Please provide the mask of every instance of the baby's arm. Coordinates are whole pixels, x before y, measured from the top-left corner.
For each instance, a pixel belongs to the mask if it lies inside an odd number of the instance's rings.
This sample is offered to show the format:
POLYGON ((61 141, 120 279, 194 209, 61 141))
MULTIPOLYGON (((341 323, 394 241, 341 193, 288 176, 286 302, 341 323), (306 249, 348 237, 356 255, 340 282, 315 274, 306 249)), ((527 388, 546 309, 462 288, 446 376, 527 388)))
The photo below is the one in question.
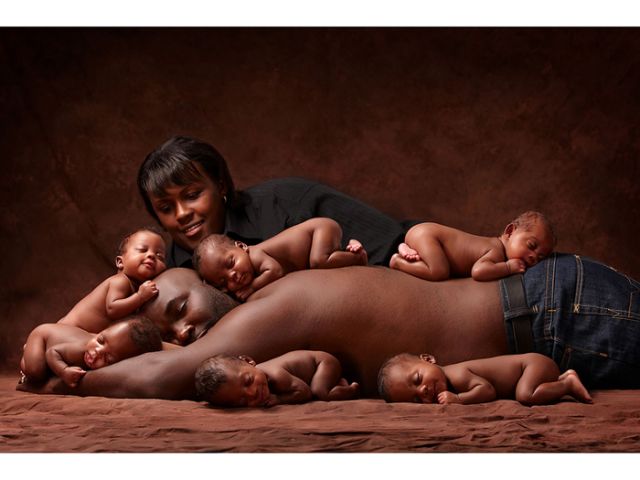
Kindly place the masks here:
POLYGON ((275 402, 271 402, 270 405, 281 404, 286 404, 303 403, 312 399, 312 392, 310 387, 303 381, 299 378, 293 375, 283 368, 278 368, 269 372, 270 376, 272 391, 275 395, 275 402))
POLYGON ((137 292, 132 293, 130 282, 124 274, 118 274, 111 278, 108 288, 106 299, 106 309, 108 317, 113 320, 119 319, 133 313, 147 301, 157 295, 158 290, 154 281, 147 281, 141 284, 137 292))
POLYGON ((448 379, 453 387, 460 393, 456 394, 449 391, 441 392, 438 396, 438 403, 443 404, 456 403, 469 404, 489 402, 496 399, 496 392, 494 386, 484 378, 474 373, 466 367, 462 366, 448 366, 446 372, 448 379))
POLYGON ((68 342, 56 345, 47 349, 46 354, 47 363, 56 376, 60 377, 68 386, 75 387, 77 383, 84 375, 87 372, 79 366, 69 366, 68 359, 75 357, 81 354, 80 350, 77 343, 68 342))
POLYGON ((471 274, 472 278, 478 281, 488 281, 495 280, 509 276, 516 273, 523 273, 527 267, 521 259, 510 259, 505 261, 502 251, 496 248, 492 248, 475 262, 472 268, 471 274))
POLYGON ((250 257, 257 274, 250 285, 235 292, 235 296, 240 300, 244 301, 253 293, 276 280, 280 278, 284 275, 284 270, 279 262, 262 250, 254 247, 250 251, 250 257))

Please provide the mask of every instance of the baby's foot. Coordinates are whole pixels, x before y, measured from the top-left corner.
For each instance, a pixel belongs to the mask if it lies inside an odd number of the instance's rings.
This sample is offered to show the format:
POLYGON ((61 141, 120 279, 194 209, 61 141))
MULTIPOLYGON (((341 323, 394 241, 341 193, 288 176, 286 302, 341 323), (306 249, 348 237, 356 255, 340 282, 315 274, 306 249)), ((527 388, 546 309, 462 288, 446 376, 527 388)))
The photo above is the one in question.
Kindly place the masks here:
POLYGON ((346 400, 353 399, 358 397, 360 387, 356 381, 347 386, 338 384, 330 390, 328 398, 331 400, 346 400))
POLYGON ((357 253, 361 250, 363 249, 362 243, 355 239, 350 239, 347 246, 346 245, 346 250, 353 253, 357 253))
POLYGON ((569 394, 580 401, 587 403, 593 403, 593 400, 587 390, 582 383, 576 371, 571 369, 570 369, 565 372, 559 376, 558 380, 563 382, 567 386, 569 390, 569 394))
POLYGON ((410 247, 405 243, 401 243, 398 247, 398 252, 401 257, 410 262, 420 261, 420 258, 418 252, 410 247))
POLYGON ((397 253, 396 253, 392 255, 392 256, 389 263, 389 267, 392 269, 399 269, 399 264, 402 262, 407 262, 397 253))
POLYGON ((368 257, 367 253, 362 244, 358 240, 354 239, 350 239, 346 247, 346 251, 347 251, 359 256, 360 262, 363 266, 368 264, 368 257))

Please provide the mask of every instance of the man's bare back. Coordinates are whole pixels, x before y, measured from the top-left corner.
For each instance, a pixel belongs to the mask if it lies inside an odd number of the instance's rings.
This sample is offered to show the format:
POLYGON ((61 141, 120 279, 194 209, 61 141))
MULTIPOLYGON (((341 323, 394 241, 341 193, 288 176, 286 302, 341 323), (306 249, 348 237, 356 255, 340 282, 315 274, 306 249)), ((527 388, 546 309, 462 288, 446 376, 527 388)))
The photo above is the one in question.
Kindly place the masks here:
POLYGON ((384 360, 400 351, 432 351, 446 364, 475 358, 508 353, 497 283, 481 283, 468 279, 439 283, 427 282, 402 273, 381 267, 348 267, 334 270, 311 270, 295 272, 269 285, 252 296, 248 302, 232 310, 216 323, 205 311, 215 308, 210 302, 219 292, 201 282, 193 270, 171 269, 156 278, 160 294, 142 312, 158 324, 164 324, 165 332, 186 332, 182 338, 192 339, 200 336, 207 321, 215 324, 202 338, 181 349, 159 352, 133 358, 87 374, 73 393, 120 397, 191 398, 195 397, 194 372, 200 363, 211 356, 222 353, 233 355, 247 354, 260 363, 293 350, 323 350, 335 355, 343 366, 343 376, 361 384, 363 396, 375 396, 377 371, 384 360), (135 371, 136 382, 127 381, 135 371))

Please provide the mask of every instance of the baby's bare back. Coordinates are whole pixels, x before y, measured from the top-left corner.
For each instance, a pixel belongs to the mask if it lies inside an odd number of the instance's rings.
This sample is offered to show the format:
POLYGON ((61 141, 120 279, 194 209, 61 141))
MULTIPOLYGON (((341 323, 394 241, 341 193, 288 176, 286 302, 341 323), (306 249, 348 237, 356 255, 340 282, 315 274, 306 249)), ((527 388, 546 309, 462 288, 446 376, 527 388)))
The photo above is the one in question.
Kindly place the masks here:
POLYGON ((491 250, 502 250, 502 245, 500 241, 497 237, 488 237, 471 234, 451 227, 437 224, 432 224, 438 226, 433 229, 434 234, 440 243, 449 261, 451 276, 460 277, 466 277, 470 276, 473 265, 483 256, 491 250))
POLYGON ((284 369, 292 375, 296 376, 309 385, 316 372, 317 367, 321 360, 318 356, 324 352, 317 352, 305 350, 295 350, 257 365, 267 373, 274 369, 284 369))
POLYGON ((58 323, 78 327, 88 332, 97 333, 112 325, 112 320, 108 317, 106 307, 106 301, 107 293, 111 284, 118 276, 124 274, 117 274, 108 278, 101 283, 75 305, 58 323))
POLYGON ((288 273, 309 268, 311 246, 312 246, 314 235, 322 235, 324 228, 323 219, 319 218, 306 221, 302 223, 289 228, 283 231, 271 238, 249 249, 259 249, 274 259, 282 266, 284 273, 288 273))
POLYGON ((444 372, 448 377, 458 374, 466 377, 469 371, 487 380, 496 390, 497 398, 514 398, 516 385, 522 376, 524 369, 532 365, 536 365, 549 373, 546 381, 555 381, 559 374, 558 368, 552 359, 536 353, 515 355, 505 355, 488 358, 471 360, 443 367, 444 372))

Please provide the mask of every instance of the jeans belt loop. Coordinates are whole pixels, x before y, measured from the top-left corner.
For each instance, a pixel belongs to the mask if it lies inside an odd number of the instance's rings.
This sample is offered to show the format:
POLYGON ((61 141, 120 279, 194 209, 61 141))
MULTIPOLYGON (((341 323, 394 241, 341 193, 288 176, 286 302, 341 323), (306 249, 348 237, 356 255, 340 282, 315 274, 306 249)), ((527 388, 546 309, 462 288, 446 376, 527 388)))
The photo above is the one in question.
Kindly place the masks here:
POLYGON ((519 354, 526 353, 534 351, 534 344, 531 320, 531 312, 527 303, 523 283, 523 274, 517 274, 504 278, 503 284, 507 292, 509 302, 510 310, 514 311, 525 312, 509 320, 515 341, 515 351, 519 354))

